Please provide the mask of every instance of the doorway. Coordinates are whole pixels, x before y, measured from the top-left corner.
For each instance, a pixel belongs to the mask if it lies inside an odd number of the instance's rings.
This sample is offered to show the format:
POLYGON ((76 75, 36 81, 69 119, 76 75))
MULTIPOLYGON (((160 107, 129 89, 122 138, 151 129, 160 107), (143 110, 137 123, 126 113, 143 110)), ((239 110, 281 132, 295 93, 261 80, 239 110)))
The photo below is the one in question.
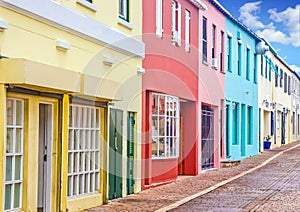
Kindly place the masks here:
POLYGON ((51 212, 51 196, 52 192, 51 191, 52 173, 51 169, 52 165, 51 163, 52 155, 52 141, 53 137, 52 128, 53 121, 52 108, 52 104, 45 104, 41 103, 39 106, 39 138, 38 161, 38 212, 51 212))
POLYGON ((109 199, 113 199, 122 197, 122 150, 123 144, 122 146, 123 139, 122 134, 123 136, 122 126, 123 128, 123 113, 121 110, 111 109, 110 113, 109 136, 109 180, 108 197, 109 199))

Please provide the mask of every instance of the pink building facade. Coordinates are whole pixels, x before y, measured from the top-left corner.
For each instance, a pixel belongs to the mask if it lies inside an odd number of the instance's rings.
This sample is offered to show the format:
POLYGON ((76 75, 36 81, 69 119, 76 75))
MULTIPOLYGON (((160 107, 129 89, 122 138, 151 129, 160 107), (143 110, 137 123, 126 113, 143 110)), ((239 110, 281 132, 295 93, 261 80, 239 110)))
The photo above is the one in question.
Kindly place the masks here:
POLYGON ((224 97, 225 73, 224 66, 225 54, 224 43, 226 31, 225 30, 225 16, 218 10, 207 0, 203 0, 203 3, 207 6, 207 10, 199 10, 199 25, 200 30, 199 39, 199 52, 200 56, 199 63, 199 91, 198 95, 199 103, 199 131, 200 135, 198 149, 199 154, 198 161, 198 170, 204 170, 212 168, 217 168, 220 166, 220 162, 224 157, 224 133, 223 129, 224 119, 224 97))

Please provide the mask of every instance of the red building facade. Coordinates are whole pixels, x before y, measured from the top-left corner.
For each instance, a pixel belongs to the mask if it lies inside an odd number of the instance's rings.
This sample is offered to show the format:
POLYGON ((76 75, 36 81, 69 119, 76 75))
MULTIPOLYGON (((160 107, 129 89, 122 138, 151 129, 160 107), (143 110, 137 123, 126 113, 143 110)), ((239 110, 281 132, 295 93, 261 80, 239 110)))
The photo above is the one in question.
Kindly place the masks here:
POLYGON ((145 58, 143 62, 143 66, 145 70, 143 77, 143 120, 142 127, 143 131, 142 156, 142 186, 144 189, 154 184, 158 184, 170 181, 176 179, 178 175, 195 175, 199 173, 198 167, 198 126, 197 113, 199 107, 198 100, 198 91, 199 29, 198 21, 199 13, 203 5, 199 1, 191 0, 145 0, 143 3, 143 41, 145 44, 145 58))

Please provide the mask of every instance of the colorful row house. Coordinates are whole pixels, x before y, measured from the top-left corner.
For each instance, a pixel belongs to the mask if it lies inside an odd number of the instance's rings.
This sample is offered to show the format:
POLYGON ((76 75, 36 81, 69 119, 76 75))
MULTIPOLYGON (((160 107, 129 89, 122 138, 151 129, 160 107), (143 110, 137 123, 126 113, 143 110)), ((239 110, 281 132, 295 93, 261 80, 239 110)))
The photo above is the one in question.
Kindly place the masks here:
POLYGON ((226 72, 225 77, 225 150, 225 160, 240 160, 244 158, 258 154, 258 144, 257 140, 258 136, 258 109, 258 72, 257 59, 258 55, 263 54, 265 51, 257 51, 262 49, 256 47, 262 42, 258 36, 237 20, 217 2, 212 0, 211 2, 223 13, 226 18, 225 51, 225 66, 224 68, 226 72))
POLYGON ((2 187, 0 191, 0 211, 79 211, 100 205, 110 199, 141 191, 141 130, 142 104, 142 60, 144 56, 144 46, 140 36, 142 32, 142 2, 138 1, 130 5, 128 1, 112 1, 114 2, 75 0, 44 1, 0 0, 0 45, 1 51, 0 70, 0 182, 2 187))
POLYGON ((143 41, 145 44, 145 58, 143 62, 143 66, 146 72, 143 76, 143 121, 142 125, 143 137, 142 155, 143 157, 142 184, 143 188, 147 188, 151 186, 167 182, 176 179, 178 175, 195 175, 199 172, 197 155, 198 151, 198 122, 197 115, 199 106, 198 99, 198 63, 199 27, 198 22, 199 10, 205 10, 206 6, 197 1, 179 0, 154 0, 152 1, 143 1, 143 41))
POLYGON ((271 45, 265 40, 270 49, 265 55, 261 57, 261 70, 259 88, 259 130, 261 136, 259 138, 261 146, 260 150, 262 151, 264 146, 263 145, 269 135, 271 144, 270 148, 276 147, 296 141, 299 137, 299 126, 300 116, 298 116, 299 112, 299 77, 285 62, 277 53, 271 45))

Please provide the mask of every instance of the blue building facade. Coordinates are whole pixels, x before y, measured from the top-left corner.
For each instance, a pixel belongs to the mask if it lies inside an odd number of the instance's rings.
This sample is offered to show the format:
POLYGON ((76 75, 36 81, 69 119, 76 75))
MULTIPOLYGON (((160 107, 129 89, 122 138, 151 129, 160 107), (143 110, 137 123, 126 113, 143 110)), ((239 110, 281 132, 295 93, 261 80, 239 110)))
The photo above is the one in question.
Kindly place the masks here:
POLYGON ((225 124, 225 144, 226 160, 238 160, 258 154, 259 149, 258 128, 259 130, 258 111, 258 76, 259 70, 258 61, 258 55, 256 52, 256 46, 260 41, 260 39, 243 25, 229 15, 227 15, 226 22, 226 39, 225 44, 226 48, 225 62, 226 60, 225 68, 226 72, 225 77, 225 97, 226 101, 225 124))

